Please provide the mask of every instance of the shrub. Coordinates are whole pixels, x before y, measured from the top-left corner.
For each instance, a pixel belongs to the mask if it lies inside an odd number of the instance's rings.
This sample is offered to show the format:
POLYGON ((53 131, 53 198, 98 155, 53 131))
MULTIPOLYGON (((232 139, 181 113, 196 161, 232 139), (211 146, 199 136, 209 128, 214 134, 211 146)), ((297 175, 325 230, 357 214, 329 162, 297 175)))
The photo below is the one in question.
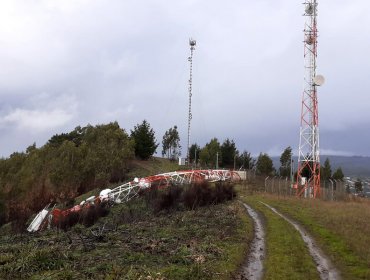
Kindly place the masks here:
POLYGON ((200 182, 202 183, 198 183, 190 185, 185 191, 183 197, 184 206, 188 209, 194 209, 203 206, 208 205, 214 201, 214 191, 209 187, 209 183, 205 182, 200 182))
POLYGON ((235 192, 234 187, 232 184, 223 182, 219 182, 221 183, 216 183, 215 190, 215 203, 221 203, 228 200, 232 200, 236 195, 235 192))
POLYGON ((162 210, 168 210, 178 205, 180 201, 183 189, 178 186, 171 186, 165 191, 160 194, 156 200, 154 204, 154 212, 158 212, 162 210))
POLYGON ((97 218, 98 217, 105 217, 109 214, 109 210, 108 208, 109 206, 107 201, 104 201, 96 205, 97 218))
POLYGON ((88 227, 92 226, 100 217, 103 217, 108 215, 109 211, 107 202, 103 202, 95 205, 91 205, 81 211, 81 220, 82 224, 88 227))
POLYGON ((222 203, 228 200, 232 200, 235 196, 234 186, 231 184, 223 182, 217 183, 214 188, 210 187, 209 183, 205 182, 194 184, 187 188, 183 195, 183 200, 184 206, 188 209, 196 209, 196 208, 212 204, 222 203))
POLYGON ((82 210, 82 224, 87 227, 89 227, 93 225, 97 220, 98 217, 97 216, 96 206, 94 205, 89 206, 89 207, 82 210))
POLYGON ((144 196, 145 202, 148 207, 154 207, 154 200, 155 202, 158 198, 159 194, 158 187, 156 186, 152 186, 148 189, 142 190, 139 191, 139 196, 144 196))
POLYGON ((66 224, 67 228, 71 228, 72 227, 80 221, 80 213, 78 212, 71 212, 66 218, 66 224))

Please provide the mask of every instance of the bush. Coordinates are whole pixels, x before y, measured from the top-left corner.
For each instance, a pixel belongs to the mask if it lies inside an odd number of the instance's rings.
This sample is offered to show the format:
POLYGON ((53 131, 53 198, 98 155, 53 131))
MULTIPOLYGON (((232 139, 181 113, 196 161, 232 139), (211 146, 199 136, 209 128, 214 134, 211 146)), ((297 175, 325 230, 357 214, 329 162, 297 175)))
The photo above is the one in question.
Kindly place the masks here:
POLYGON ((98 217, 105 217, 109 214, 109 210, 108 208, 109 206, 107 201, 104 201, 96 205, 97 218, 98 217))
POLYGON ((188 209, 195 209, 199 207, 208 205, 212 203, 214 199, 214 191, 209 187, 209 183, 207 182, 200 182, 202 183, 198 183, 190 185, 185 191, 183 197, 184 206, 188 209))
POLYGON ((172 185, 164 190, 160 190, 156 187, 153 187, 144 193, 147 206, 150 206, 156 213, 164 210, 177 209, 182 206, 186 209, 194 209, 212 204, 222 203, 228 200, 232 200, 235 196, 234 185, 227 183, 216 183, 215 187, 213 187, 207 182, 200 182, 184 187, 172 185))
POLYGON ((231 184, 222 182, 220 183, 216 183, 215 187, 211 188, 207 182, 201 182, 203 183, 194 184, 190 186, 183 194, 183 200, 184 206, 188 209, 195 209, 199 207, 206 206, 211 204, 215 204, 222 203, 228 200, 232 200, 235 196, 234 186, 231 184))
POLYGON ((82 224, 87 227, 89 227, 93 225, 97 220, 98 217, 97 216, 96 206, 94 205, 89 206, 89 207, 82 210, 82 215, 81 213, 82 219, 82 224))
POLYGON ((170 186, 166 191, 161 193, 156 200, 154 204, 154 212, 158 212, 162 210, 168 210, 173 208, 178 205, 181 199, 181 195, 183 191, 182 187, 176 186, 170 186))
POLYGON ((147 207, 154 207, 154 203, 158 198, 159 194, 158 187, 156 186, 152 186, 148 189, 140 190, 139 192, 139 196, 143 196, 147 207))
POLYGON ((61 218, 59 227, 65 231, 69 229, 79 222, 81 217, 79 212, 71 212, 66 216, 62 216, 61 218))
POLYGON ((216 183, 215 190, 215 203, 221 203, 228 200, 232 200, 236 195, 233 184, 222 182, 218 183, 216 183))

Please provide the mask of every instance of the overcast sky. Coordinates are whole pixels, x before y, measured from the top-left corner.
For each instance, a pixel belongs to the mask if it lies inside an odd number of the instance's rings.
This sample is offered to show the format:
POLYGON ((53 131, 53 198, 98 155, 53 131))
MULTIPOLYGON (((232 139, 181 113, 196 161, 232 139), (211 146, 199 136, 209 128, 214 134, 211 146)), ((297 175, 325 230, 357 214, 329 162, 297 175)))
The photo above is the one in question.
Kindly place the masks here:
MULTIPOLYGON (((189 36, 197 40, 194 56, 193 113, 191 140, 202 146, 215 136, 222 142, 227 138, 234 139, 239 149, 249 151, 256 155, 261 151, 277 156, 289 145, 296 151, 299 141, 300 114, 303 83, 303 33, 304 21, 302 0, 236 0, 227 2, 218 0, 207 1, 195 0, 180 1, 174 0, 0 0, 0 156, 8 157, 13 151, 23 151, 34 142, 40 148, 53 134, 72 131, 76 126, 94 125, 117 121, 127 132, 146 118, 156 133, 157 141, 161 142, 164 132, 174 125, 178 126, 183 147, 186 147, 189 67, 189 36)), ((318 7, 318 72, 326 77, 326 83, 319 90, 320 146, 322 154, 361 155, 370 156, 370 108, 369 104, 370 72, 370 0, 321 0, 318 7)))

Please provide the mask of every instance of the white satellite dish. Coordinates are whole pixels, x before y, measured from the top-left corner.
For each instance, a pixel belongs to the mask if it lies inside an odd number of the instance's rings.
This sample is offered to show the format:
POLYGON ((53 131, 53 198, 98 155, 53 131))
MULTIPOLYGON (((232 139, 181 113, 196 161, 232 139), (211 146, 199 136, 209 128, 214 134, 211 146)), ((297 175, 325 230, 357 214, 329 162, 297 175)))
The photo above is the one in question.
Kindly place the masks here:
POLYGON ((314 85, 318 86, 322 86, 325 82, 325 80, 324 76, 320 75, 316 75, 313 79, 313 81, 314 85))
POLYGON ((310 3, 309 2, 306 6, 305 11, 307 15, 312 15, 314 11, 314 6, 310 3))
POLYGON ((306 38, 305 42, 307 43, 305 44, 312 45, 314 42, 314 37, 312 35, 308 35, 306 38))

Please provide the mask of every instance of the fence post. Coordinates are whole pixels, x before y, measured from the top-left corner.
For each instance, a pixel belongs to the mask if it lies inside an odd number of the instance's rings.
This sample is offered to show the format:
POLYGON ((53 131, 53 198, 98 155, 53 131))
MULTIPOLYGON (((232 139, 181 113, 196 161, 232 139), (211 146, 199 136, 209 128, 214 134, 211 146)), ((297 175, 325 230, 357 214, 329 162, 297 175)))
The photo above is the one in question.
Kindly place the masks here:
POLYGON ((280 196, 280 192, 281 180, 281 176, 279 176, 278 179, 279 180, 278 185, 278 196, 280 196))
POLYGON ((265 179, 265 194, 267 190, 267 181, 269 177, 268 175, 265 179))
POLYGON ((284 197, 288 196, 288 185, 289 187, 288 181, 288 177, 285 177, 285 192, 284 197))
POLYGON ((331 184, 331 199, 333 202, 334 198, 334 184, 333 180, 329 178, 329 180, 331 184))

